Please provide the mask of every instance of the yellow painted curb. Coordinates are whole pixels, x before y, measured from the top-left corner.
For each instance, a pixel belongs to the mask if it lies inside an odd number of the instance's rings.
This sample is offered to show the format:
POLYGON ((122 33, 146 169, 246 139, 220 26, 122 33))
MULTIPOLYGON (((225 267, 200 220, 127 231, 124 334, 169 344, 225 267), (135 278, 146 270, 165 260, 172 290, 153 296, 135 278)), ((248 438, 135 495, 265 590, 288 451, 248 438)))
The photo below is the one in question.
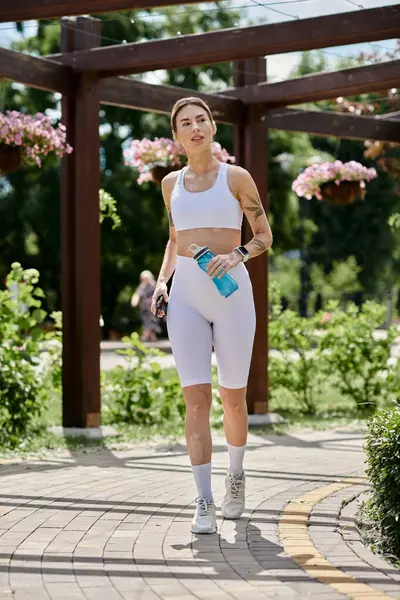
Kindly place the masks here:
POLYGON ((329 562, 317 549, 311 539, 308 532, 308 523, 313 507, 329 496, 347 487, 367 482, 365 478, 349 478, 342 481, 329 484, 313 490, 289 502, 283 512, 278 525, 278 529, 284 552, 305 571, 314 578, 340 592, 353 600, 387 600, 390 596, 380 592, 368 584, 361 583, 329 562))

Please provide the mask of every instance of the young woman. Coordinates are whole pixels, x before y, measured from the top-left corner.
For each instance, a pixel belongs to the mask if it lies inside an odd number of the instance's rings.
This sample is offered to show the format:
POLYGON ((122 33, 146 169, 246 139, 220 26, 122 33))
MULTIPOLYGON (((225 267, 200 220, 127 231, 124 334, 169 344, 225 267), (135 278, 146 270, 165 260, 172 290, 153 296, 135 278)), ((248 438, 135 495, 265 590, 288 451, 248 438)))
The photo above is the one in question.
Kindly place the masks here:
POLYGON ((252 287, 248 272, 243 262, 265 252, 272 244, 272 234, 253 179, 245 169, 219 162, 212 154, 212 144, 216 127, 210 108, 201 99, 190 97, 179 100, 172 109, 171 122, 174 139, 183 146, 188 157, 188 166, 179 171, 168 174, 162 182, 162 191, 170 222, 170 234, 152 302, 152 312, 156 315, 156 303, 161 294, 168 303, 167 318, 168 332, 186 404, 186 441, 198 494, 196 510, 190 530, 194 533, 216 533, 215 508, 211 486, 211 461, 212 445, 209 418, 212 397, 211 386, 211 357, 214 344, 218 367, 219 391, 224 411, 224 426, 229 458, 229 469, 226 478, 226 492, 221 508, 223 516, 230 519, 239 518, 245 509, 245 479, 243 464, 248 428, 247 409, 245 397, 256 323, 252 287), (238 282, 239 289, 227 298, 222 297, 211 278, 228 273, 238 282), (200 269, 188 247, 193 243, 200 247, 207 246, 215 255, 208 267, 208 274, 200 269), (241 246, 241 229, 243 212, 249 221, 254 237, 246 246, 241 246), (170 295, 166 285, 175 270, 170 295))

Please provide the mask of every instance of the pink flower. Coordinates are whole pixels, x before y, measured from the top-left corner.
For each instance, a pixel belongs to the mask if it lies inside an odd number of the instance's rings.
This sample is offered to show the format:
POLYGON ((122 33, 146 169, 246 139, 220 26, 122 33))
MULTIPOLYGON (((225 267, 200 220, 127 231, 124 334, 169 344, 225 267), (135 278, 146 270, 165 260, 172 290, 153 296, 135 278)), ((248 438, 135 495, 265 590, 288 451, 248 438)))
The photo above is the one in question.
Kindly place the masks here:
POLYGON ((322 316, 321 321, 322 324, 326 324, 332 317, 332 314, 328 312, 327 312, 322 316))
POLYGON ((38 113, 34 116, 26 115, 17 111, 8 111, 5 113, 0 113, 0 143, 17 146, 21 148, 23 161, 33 161, 39 166, 41 166, 40 156, 45 156, 52 152, 61 157, 66 153, 72 152, 72 148, 66 141, 66 127, 60 123, 56 126, 53 126, 50 119, 42 113, 38 113))
MULTIPOLYGON (((152 181, 151 169, 156 166, 171 166, 179 168, 183 166, 186 162, 186 156, 183 149, 180 144, 168 138, 156 138, 152 140, 145 138, 139 140, 133 140, 129 149, 124 151, 124 157, 125 165, 134 167, 140 173, 137 181, 139 185, 146 181, 152 181)), ((223 162, 235 162, 235 158, 231 156, 224 148, 223 150, 218 142, 213 143, 213 152, 216 158, 223 162)))
POLYGON ((313 196, 322 201, 321 185, 330 181, 338 185, 343 181, 359 181, 360 187, 365 188, 365 181, 369 181, 377 176, 376 170, 368 168, 355 161, 351 161, 343 164, 341 161, 337 160, 333 162, 317 163, 312 164, 303 171, 292 184, 292 190, 300 197, 311 199, 313 196))

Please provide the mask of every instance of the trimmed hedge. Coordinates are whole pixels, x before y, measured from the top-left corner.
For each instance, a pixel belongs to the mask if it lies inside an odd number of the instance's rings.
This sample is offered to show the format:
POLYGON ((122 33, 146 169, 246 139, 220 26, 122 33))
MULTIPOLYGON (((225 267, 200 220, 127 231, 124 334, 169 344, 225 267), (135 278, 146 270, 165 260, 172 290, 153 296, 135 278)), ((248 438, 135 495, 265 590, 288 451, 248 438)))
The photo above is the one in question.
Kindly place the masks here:
POLYGON ((365 447, 368 459, 368 465, 367 474, 372 485, 372 496, 368 506, 370 516, 376 524, 380 533, 379 550, 400 559, 400 405, 393 410, 386 410, 378 412, 374 417, 369 420, 365 447))

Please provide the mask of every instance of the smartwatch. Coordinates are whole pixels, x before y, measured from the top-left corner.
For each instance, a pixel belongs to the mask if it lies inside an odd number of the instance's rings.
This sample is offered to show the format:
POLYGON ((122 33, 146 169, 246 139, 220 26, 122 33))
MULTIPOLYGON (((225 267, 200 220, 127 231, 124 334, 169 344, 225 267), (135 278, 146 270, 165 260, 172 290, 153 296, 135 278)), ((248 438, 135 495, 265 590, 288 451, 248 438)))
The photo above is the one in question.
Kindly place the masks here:
POLYGON ((243 262, 245 262, 247 261, 249 257, 249 253, 247 249, 243 246, 239 246, 234 248, 242 257, 243 262))

